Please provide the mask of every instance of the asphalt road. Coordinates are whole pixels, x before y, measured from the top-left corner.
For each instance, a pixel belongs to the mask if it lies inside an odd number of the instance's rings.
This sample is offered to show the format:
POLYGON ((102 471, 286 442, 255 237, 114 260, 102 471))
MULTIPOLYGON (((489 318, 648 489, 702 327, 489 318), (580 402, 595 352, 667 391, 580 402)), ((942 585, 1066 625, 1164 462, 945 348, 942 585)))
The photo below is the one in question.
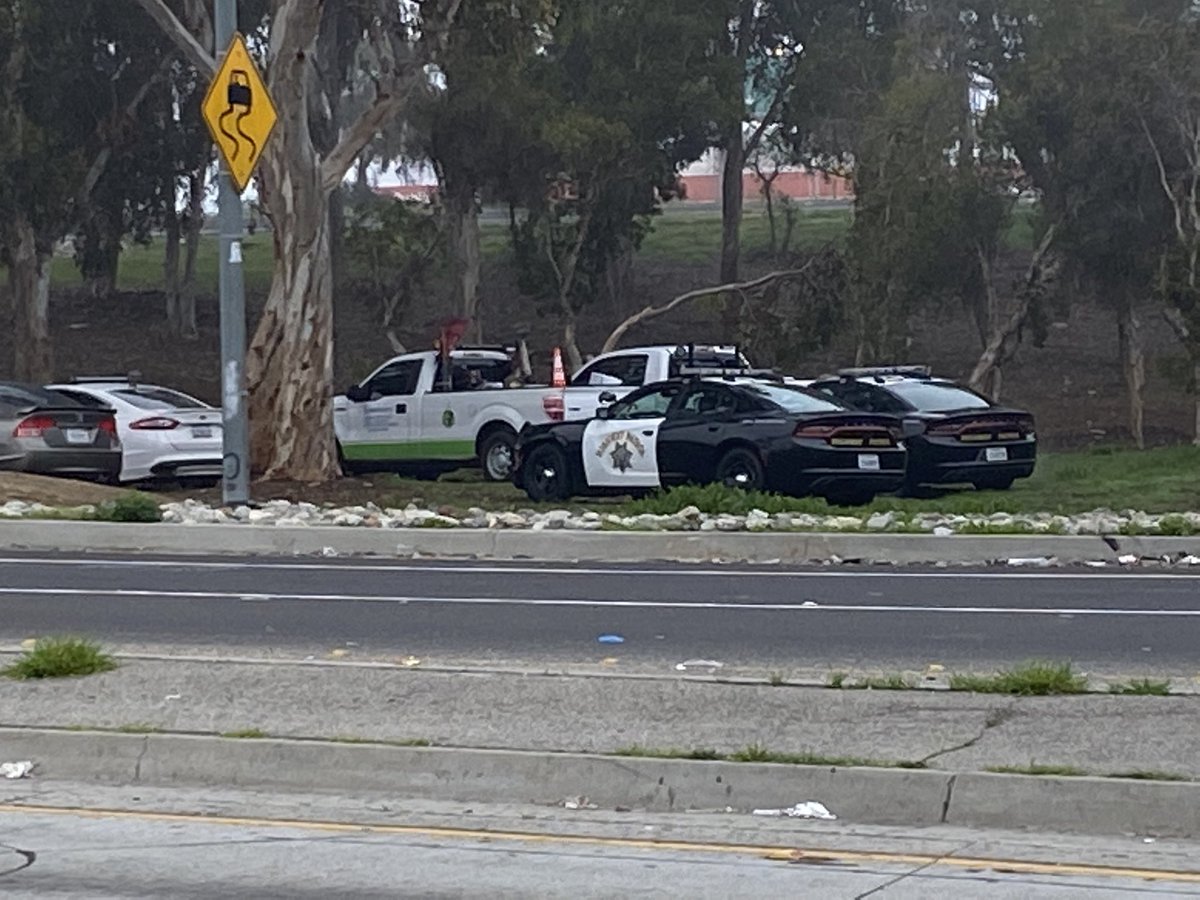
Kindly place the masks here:
POLYGON ((1147 671, 1194 675, 1200 658, 1200 579, 1190 574, 1085 570, 979 570, 805 569, 665 566, 625 567, 288 559, 261 560, 24 556, 11 553, 0 561, 0 642, 9 643, 44 634, 80 633, 124 646, 214 648, 230 652, 308 652, 346 645, 361 657, 404 652, 431 661, 548 662, 618 657, 626 667, 692 658, 716 659, 733 666, 802 667, 897 665, 991 666, 1029 658, 1069 658, 1093 670, 1147 671), (621 643, 597 643, 601 635, 619 635, 621 643))

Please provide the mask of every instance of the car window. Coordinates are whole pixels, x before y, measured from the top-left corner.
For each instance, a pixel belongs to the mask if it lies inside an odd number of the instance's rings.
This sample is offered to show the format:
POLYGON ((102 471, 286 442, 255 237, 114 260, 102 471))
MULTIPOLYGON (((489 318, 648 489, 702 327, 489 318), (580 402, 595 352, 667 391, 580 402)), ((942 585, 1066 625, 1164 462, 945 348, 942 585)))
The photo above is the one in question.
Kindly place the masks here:
POLYGON ((110 406, 106 401, 92 395, 71 390, 57 389, 56 392, 70 399, 83 406, 100 409, 110 406))
POLYGON ((609 407, 608 419, 649 418, 664 417, 672 401, 681 393, 683 385, 678 384, 666 384, 635 393, 609 407))
POLYGON ((900 399, 877 387, 857 381, 831 383, 819 386, 819 390, 830 395, 847 406, 854 409, 879 413, 900 414, 908 411, 909 407, 900 399))
POLYGON ((726 415, 734 411, 737 407, 736 399, 732 391, 721 385, 705 383, 693 386, 671 414, 682 416, 699 416, 712 417, 726 415))
POLYGON ((965 409, 985 409, 990 407, 991 403, 981 396, 965 388, 949 383, 909 381, 894 383, 890 389, 916 409, 923 412, 944 412, 965 409))
POLYGON ((369 380, 366 386, 371 392, 372 396, 386 397, 391 396, 408 396, 415 393, 422 368, 422 359, 396 361, 388 364, 369 380))
POLYGON ((762 383, 741 385, 741 389, 747 394, 761 398, 791 413, 814 413, 833 412, 845 409, 844 405, 830 398, 820 396, 816 393, 800 387, 762 383))
POLYGON ((644 383, 648 360, 648 356, 644 354, 628 354, 595 361, 583 369, 572 379, 571 386, 614 387, 620 386, 639 387, 644 383))
POLYGON ((512 371, 512 362, 505 359, 456 359, 452 361, 450 384, 446 385, 444 364, 439 360, 435 371, 434 392, 454 391, 459 392, 494 387, 502 387, 512 371))
POLYGON ((140 387, 113 390, 112 393, 124 401, 140 408, 148 410, 161 409, 194 409, 209 408, 207 404, 185 394, 165 388, 157 387, 140 387))
POLYGON ((0 403, 15 409, 22 409, 35 406, 77 406, 82 405, 72 399, 60 393, 30 386, 11 384, 0 384, 0 403))

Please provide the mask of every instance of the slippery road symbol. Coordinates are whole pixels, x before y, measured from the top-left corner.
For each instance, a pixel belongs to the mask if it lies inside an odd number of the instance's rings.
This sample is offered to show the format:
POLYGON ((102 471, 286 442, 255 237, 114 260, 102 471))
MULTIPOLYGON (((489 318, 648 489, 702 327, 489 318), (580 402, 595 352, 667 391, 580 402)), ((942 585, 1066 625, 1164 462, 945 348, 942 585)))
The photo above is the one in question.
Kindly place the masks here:
POLYGON ((245 70, 236 69, 230 72, 227 88, 227 109, 219 116, 218 129, 232 144, 231 160, 237 160, 240 154, 242 141, 248 145, 248 154, 251 159, 257 155, 258 147, 254 139, 243 130, 242 121, 251 114, 253 97, 249 75, 245 70), (228 122, 233 117, 233 129, 231 132, 228 122))

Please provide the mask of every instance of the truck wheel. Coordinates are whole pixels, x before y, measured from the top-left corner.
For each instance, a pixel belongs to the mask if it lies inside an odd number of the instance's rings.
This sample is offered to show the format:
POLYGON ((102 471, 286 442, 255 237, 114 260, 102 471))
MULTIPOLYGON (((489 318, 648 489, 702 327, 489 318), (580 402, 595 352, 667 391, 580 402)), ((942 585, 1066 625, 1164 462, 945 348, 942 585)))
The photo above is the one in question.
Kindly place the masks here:
POLYGON ((479 450, 479 456, 485 480, 493 482, 507 481, 511 478, 515 456, 516 435, 509 428, 498 428, 482 440, 479 450))
POLYGON ((572 493, 571 479, 565 454, 556 444, 544 443, 532 449, 523 465, 522 486, 530 499, 539 502, 568 500, 572 493))

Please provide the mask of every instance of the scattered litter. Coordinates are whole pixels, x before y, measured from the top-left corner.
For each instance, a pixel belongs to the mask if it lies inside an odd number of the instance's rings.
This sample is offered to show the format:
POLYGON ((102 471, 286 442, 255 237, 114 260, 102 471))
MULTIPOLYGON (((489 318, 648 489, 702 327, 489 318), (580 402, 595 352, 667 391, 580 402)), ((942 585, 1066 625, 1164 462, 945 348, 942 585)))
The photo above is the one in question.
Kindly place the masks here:
POLYGON ((806 801, 787 808, 777 809, 753 809, 753 815, 771 817, 808 818, 813 819, 834 820, 838 818, 821 803, 816 801, 806 801))
POLYGON ((597 639, 599 643, 606 644, 621 644, 625 642, 625 640, 622 636, 615 634, 602 634, 597 639))
POLYGON ((165 695, 164 700, 169 701, 178 700, 182 699, 182 694, 176 693, 165 695))
POLYGON ((938 526, 933 529, 932 534, 935 536, 944 537, 953 536, 955 533, 953 529, 945 526, 938 526))
POLYGON ((1133 554, 1126 554, 1118 557, 1118 562, 1122 565, 1133 565, 1137 563, 1139 558, 1133 554))
POLYGON ((0 763, 0 774, 6 779, 12 780, 26 778, 32 774, 35 764, 31 761, 27 761, 9 762, 0 763))
POLYGON ((343 648, 336 648, 330 651, 329 656, 333 658, 342 658, 348 655, 348 651, 343 648))
POLYGON ((37 644, 37 638, 29 638, 22 641, 20 645, 21 649, 26 651, 35 649, 37 644))
POLYGON ((1100 560, 1089 560, 1084 562, 1084 565, 1089 567, 1096 568, 1103 568, 1107 566, 1107 562, 1100 560))
POLYGON ((352 648, 360 646, 358 642, 350 641, 346 641, 344 646, 352 648))
POLYGON ((819 606, 817 602, 810 600, 804 600, 801 605, 804 608, 815 608, 819 606))
POLYGON ((927 673, 932 674, 940 673, 944 672, 944 665, 935 663, 932 663, 927 666, 927 673))
POLYGON ((1043 568, 1052 566, 1058 561, 1053 557, 1032 557, 1030 558, 1008 558, 1007 565, 1015 567, 1034 567, 1043 568))
POLYGON ((1179 565, 1194 566, 1200 565, 1200 557, 1193 555, 1187 555, 1179 560, 1179 565))
POLYGON ((576 798, 569 798, 563 801, 561 805, 566 809, 571 810, 594 810, 598 808, 596 804, 589 801, 587 797, 581 796, 576 798))
POLYGON ((715 660, 695 659, 689 659, 677 664, 674 668, 678 671, 686 671, 693 668, 699 668, 716 669, 723 668, 723 663, 715 660))
POLYGON ((619 659, 615 657, 606 657, 601 661, 602 665, 607 666, 614 666, 619 663, 619 659))
POLYGON ((335 557, 339 555, 339 553, 334 547, 326 546, 322 548, 321 553, 323 557, 335 557))
POLYGON ((1155 839, 1151 837, 1145 837, 1142 842, 1145 844, 1150 844, 1155 843, 1155 839))
POLYGON ((412 668, 420 666, 422 661, 420 658, 410 655, 400 659, 399 664, 404 667, 408 668, 412 668))

